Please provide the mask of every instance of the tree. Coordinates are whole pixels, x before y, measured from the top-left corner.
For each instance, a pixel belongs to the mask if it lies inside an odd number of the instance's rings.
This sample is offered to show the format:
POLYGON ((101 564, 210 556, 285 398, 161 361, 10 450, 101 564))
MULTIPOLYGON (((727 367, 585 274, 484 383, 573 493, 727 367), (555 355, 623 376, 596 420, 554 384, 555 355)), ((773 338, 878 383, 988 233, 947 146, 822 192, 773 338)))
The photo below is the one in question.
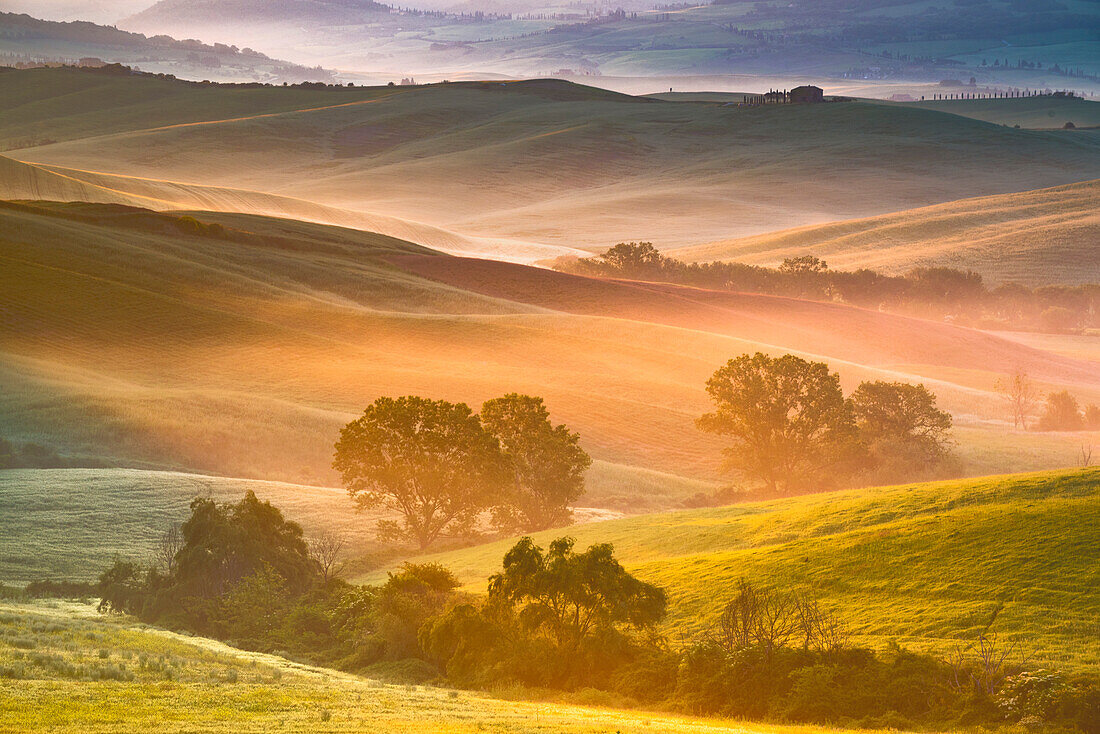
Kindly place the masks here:
POLYGON ((822 483, 821 469, 844 460, 855 431, 851 413, 842 393, 838 376, 830 373, 826 364, 807 361, 789 354, 775 359, 759 352, 751 357, 747 354, 731 360, 707 381, 707 391, 717 406, 716 411, 702 416, 697 423, 701 430, 733 437, 735 443, 727 451, 730 462, 751 477, 761 480, 770 491, 789 492, 801 484, 808 486, 822 483))
POLYGON ((591 464, 591 458, 578 444, 579 436, 563 425, 553 426, 541 398, 513 393, 485 402, 480 413, 482 426, 499 441, 511 480, 501 505, 494 509, 494 517, 499 527, 532 531, 567 525, 573 520, 569 505, 584 493, 584 473, 591 464))
POLYGON ((826 262, 815 256, 809 255, 805 255, 792 258, 785 258, 778 269, 780 273, 790 274, 823 273, 827 271, 828 267, 826 262))
POLYGON ((880 466, 892 465, 905 471, 939 462, 949 454, 949 431, 952 425, 951 415, 936 408, 936 397, 923 384, 915 385, 905 383, 876 381, 862 383, 849 399, 861 444, 873 462, 880 466))
POLYGON ((316 562, 320 569, 323 581, 327 582, 331 576, 335 576, 339 568, 337 562, 347 543, 347 537, 344 533, 326 529, 308 538, 307 544, 311 558, 316 562))
POLYGON ((1077 400, 1066 390, 1059 392, 1052 392, 1047 395, 1044 413, 1040 418, 1038 425, 1040 431, 1069 431, 1080 430, 1085 425, 1077 400))
POLYGON ((176 554, 174 584, 179 593, 210 599, 224 594, 246 577, 268 570, 282 579, 288 591, 295 593, 309 588, 319 574, 319 569, 309 556, 301 527, 296 523, 285 519, 280 510, 266 501, 261 502, 250 489, 240 502, 219 504, 208 498, 197 498, 191 504, 192 515, 182 526, 183 545, 176 554))
POLYGON ((1084 411, 1084 422, 1086 427, 1090 430, 1100 430, 1100 406, 1093 404, 1089 404, 1084 411))
POLYGON ((598 257, 607 265, 625 275, 636 275, 654 274, 658 272, 664 259, 657 249, 649 242, 618 243, 598 257))
POLYGON ((504 557, 503 572, 490 577, 489 600, 518 609, 519 620, 527 630, 545 633, 564 650, 576 651, 587 638, 623 627, 650 629, 665 616, 667 605, 666 594, 660 588, 638 580, 624 569, 613 556, 613 547, 607 543, 594 545, 583 553, 574 553, 574 539, 566 537, 552 541, 546 554, 529 537, 524 537, 504 557))
POLYGON ((1009 403, 1013 414, 1014 428, 1026 430, 1028 421, 1038 400, 1039 393, 1036 387, 1025 372, 1018 370, 1007 378, 999 378, 995 384, 995 388, 1005 396, 1009 403))
POLYGON ((341 473, 344 486, 361 509, 380 508, 399 512, 403 522, 379 521, 380 537, 391 540, 410 539, 424 550, 444 534, 469 534, 480 514, 494 504, 499 495, 503 462, 497 441, 484 430, 467 405, 409 396, 397 398, 379 398, 357 419, 344 427, 336 444, 333 465, 341 473))
POLYGON ((154 551, 154 560, 156 567, 162 569, 166 575, 172 576, 176 567, 176 556, 184 545, 184 540, 180 525, 174 523, 162 534, 154 551))

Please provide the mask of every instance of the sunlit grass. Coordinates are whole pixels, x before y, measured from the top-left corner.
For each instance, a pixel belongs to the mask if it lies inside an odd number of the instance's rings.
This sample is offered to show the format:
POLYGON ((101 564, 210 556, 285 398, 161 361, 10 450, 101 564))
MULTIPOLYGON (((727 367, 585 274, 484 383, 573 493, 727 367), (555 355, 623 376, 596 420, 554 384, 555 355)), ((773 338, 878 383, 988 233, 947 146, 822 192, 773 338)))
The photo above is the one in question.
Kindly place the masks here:
MULTIPOLYGON (((1016 642, 1018 658, 1070 669, 1089 667, 1100 655, 1100 519, 1100 468, 856 490, 720 508, 642 516, 535 534, 541 544, 566 533, 577 538, 578 546, 610 541, 623 563, 640 577, 669 591, 671 617, 664 629, 674 637, 701 633, 712 623, 742 577, 759 584, 815 592, 847 622, 857 642, 884 649, 891 641, 943 654, 991 629, 1016 642)), ((424 557, 451 567, 472 590, 484 592, 488 576, 497 571, 513 540, 424 557)))
POLYGON ((90 607, 73 603, 44 602, 31 605, 0 603, 0 731, 23 732, 258 732, 265 731, 465 734, 469 732, 495 732, 499 734, 698 733, 709 732, 803 734, 827 731, 816 727, 767 726, 688 718, 657 713, 502 700, 475 693, 423 686, 392 685, 291 662, 280 657, 239 651, 215 641, 181 635, 97 615, 90 607))

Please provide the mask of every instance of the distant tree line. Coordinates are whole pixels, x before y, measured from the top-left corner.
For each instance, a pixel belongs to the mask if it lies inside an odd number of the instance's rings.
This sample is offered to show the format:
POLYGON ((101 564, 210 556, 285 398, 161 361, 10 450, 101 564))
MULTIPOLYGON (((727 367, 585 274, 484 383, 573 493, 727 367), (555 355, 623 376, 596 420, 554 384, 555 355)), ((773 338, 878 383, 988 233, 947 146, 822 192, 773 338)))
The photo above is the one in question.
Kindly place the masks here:
POLYGON ((60 454, 54 447, 32 442, 15 442, 0 436, 0 469, 34 468, 38 469, 51 468, 97 467, 107 466, 106 462, 99 459, 83 457, 72 457, 60 454))
POLYGON ((1018 283, 1006 283, 989 289, 977 273, 944 267, 918 267, 901 276, 887 276, 869 269, 838 271, 829 269, 826 262, 812 255, 786 259, 777 269, 731 262, 686 263, 661 254, 650 242, 621 243, 596 257, 558 260, 557 269, 578 274, 673 283, 709 288, 837 302, 928 318, 949 319, 959 324, 987 328, 1009 328, 1056 332, 1065 332, 1100 326, 1100 284, 1072 286, 1053 285, 1030 288, 1018 283))
POLYGON ((617 560, 610 544, 596 544, 580 552, 571 538, 559 538, 544 548, 524 537, 505 554, 501 571, 490 578, 487 596, 460 592, 458 579, 440 564, 406 564, 380 584, 358 586, 324 573, 300 527, 251 493, 237 504, 195 499, 190 516, 171 543, 171 564, 162 557, 145 567, 120 559, 99 578, 100 610, 223 639, 243 648, 265 651, 361 674, 406 682, 437 682, 478 689, 550 689, 574 703, 652 707, 695 714, 877 728, 956 728, 1018 723, 1095 734, 1100 731, 1100 684, 1093 678, 1030 670, 1010 661, 1009 648, 987 632, 946 660, 893 647, 880 653, 853 644, 845 621, 813 595, 741 581, 732 589, 711 589, 725 603, 701 634, 670 639, 660 632, 670 604, 665 591, 632 575, 617 560))

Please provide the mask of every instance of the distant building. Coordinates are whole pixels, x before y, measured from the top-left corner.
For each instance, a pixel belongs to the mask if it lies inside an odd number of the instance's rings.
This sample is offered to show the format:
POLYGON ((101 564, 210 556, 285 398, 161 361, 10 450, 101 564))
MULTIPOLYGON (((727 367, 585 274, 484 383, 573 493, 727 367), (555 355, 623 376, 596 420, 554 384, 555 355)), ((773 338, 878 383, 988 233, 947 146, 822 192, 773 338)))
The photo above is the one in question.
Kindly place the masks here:
POLYGON ((795 87, 789 93, 789 101, 792 103, 819 103, 823 101, 823 90, 817 86, 809 85, 795 87))
POLYGON ((106 64, 102 59, 95 57, 83 57, 78 61, 78 66, 83 67, 98 68, 106 66, 106 64))

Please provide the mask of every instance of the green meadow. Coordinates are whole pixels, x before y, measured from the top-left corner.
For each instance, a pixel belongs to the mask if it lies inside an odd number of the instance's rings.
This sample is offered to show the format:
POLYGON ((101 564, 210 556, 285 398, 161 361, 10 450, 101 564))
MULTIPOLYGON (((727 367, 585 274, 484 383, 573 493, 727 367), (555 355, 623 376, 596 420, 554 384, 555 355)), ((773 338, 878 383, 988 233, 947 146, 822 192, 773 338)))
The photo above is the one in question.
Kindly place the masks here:
MULTIPOLYGON (((1100 467, 846 491, 719 508, 633 517, 533 535, 540 544, 567 533, 582 547, 598 542, 612 542, 617 555, 634 574, 669 591, 670 617, 664 630, 672 636, 705 631, 742 577, 761 585, 814 592, 849 624, 856 641, 882 650, 893 642, 916 649, 945 654, 991 630, 1016 643, 1019 657, 1066 669, 1091 668, 1100 655, 1100 491, 1100 467)), ((501 558, 514 539, 425 557, 451 568, 473 591, 485 591, 488 576, 499 570, 501 558)))

